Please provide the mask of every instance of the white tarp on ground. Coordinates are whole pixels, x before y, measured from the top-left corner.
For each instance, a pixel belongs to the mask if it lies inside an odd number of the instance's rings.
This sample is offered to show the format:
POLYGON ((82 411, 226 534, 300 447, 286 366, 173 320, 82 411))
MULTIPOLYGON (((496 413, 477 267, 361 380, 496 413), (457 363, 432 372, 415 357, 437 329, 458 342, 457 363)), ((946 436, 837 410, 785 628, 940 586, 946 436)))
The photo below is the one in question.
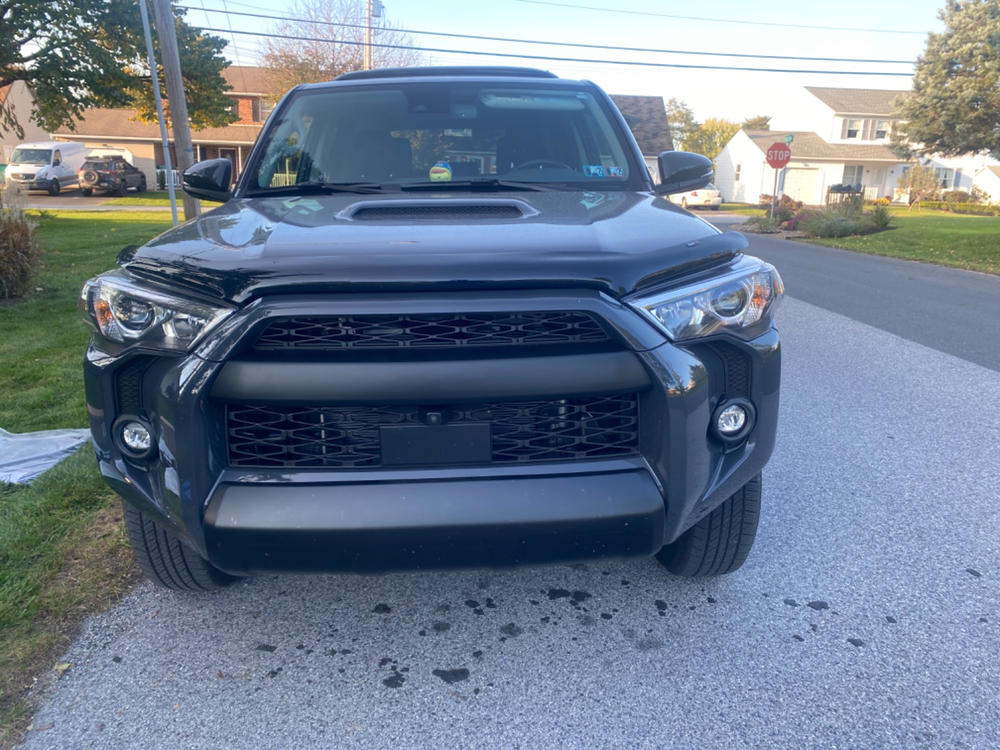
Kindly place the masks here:
POLYGON ((0 482, 27 484, 60 461, 74 452, 91 437, 89 429, 63 429, 16 434, 7 432, 0 427, 0 482))

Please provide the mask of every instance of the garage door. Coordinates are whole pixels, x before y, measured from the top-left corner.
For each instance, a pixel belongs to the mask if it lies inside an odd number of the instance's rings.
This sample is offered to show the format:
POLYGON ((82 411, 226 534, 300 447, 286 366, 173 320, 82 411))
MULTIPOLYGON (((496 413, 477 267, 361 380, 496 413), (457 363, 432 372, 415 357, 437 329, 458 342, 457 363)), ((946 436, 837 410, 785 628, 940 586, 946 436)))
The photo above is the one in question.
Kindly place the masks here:
POLYGON ((807 204, 815 204, 820 202, 818 187, 820 174, 818 169, 789 168, 786 172, 784 180, 784 193, 794 199, 807 204))

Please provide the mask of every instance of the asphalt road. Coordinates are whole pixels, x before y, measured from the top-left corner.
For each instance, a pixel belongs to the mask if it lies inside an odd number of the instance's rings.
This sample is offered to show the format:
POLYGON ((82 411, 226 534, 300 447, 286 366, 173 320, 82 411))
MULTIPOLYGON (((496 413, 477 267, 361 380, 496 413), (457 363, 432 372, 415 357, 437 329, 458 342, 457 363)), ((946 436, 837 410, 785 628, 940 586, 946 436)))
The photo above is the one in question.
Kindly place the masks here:
POLYGON ((742 570, 720 579, 690 581, 669 577, 651 559, 512 570, 358 576, 261 577, 209 595, 181 596, 143 585, 112 612, 91 620, 63 660, 73 665, 51 686, 23 748, 93 747, 191 748, 578 747, 996 748, 1000 738, 1000 373, 793 297, 804 289, 790 266, 785 276, 793 295, 779 310, 785 365, 778 447, 765 475, 765 507, 756 547, 742 570))
MULTIPOLYGON (((984 274, 788 241, 770 235, 750 235, 753 253, 769 261, 779 268, 790 294, 801 300, 870 324, 911 340, 1000 371, 1000 276, 984 274)), ((746 217, 721 215, 709 218, 722 229, 738 229, 746 217)))

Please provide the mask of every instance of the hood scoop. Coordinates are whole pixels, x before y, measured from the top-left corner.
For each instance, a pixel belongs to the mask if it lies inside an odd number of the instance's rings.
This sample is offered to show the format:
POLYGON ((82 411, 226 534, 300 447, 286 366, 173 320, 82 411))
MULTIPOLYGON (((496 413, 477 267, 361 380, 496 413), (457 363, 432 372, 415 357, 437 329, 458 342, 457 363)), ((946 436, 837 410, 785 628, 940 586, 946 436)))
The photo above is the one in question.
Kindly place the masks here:
POLYGON ((404 222, 425 221, 429 222, 482 220, 487 221, 523 219, 538 215, 538 211, 524 201, 516 199, 416 199, 412 200, 373 200, 356 202, 339 213, 336 218, 357 222, 404 222))

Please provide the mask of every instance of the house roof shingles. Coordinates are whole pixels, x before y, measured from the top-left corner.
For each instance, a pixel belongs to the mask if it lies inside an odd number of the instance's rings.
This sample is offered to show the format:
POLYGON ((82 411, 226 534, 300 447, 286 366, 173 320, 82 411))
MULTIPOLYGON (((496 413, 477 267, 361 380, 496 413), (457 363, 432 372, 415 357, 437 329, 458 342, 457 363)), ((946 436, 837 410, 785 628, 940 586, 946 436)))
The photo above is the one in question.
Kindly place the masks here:
POLYGON ((766 153, 769 146, 775 142, 783 142, 788 134, 794 137, 791 147, 792 158, 796 160, 811 159, 815 160, 854 161, 881 161, 897 163, 901 161, 887 146, 875 144, 850 144, 828 143, 815 132, 803 131, 769 131, 747 130, 746 134, 762 152, 766 153))
POLYGON ((665 107, 662 97, 625 95, 611 95, 611 98, 619 109, 632 131, 643 155, 656 155, 665 150, 672 150, 673 146, 665 107))
POLYGON ((248 66, 230 65, 222 71, 222 76, 232 89, 226 93, 232 95, 236 94, 269 96, 272 92, 273 82, 273 74, 269 69, 255 66, 248 66))
MULTIPOLYGON (((85 111, 84 116, 75 123, 75 131, 64 128, 54 133, 55 136, 89 140, 110 140, 121 139, 151 141, 160 141, 159 125, 155 122, 143 122, 137 119, 133 110, 125 108, 119 109, 90 109, 85 111)), ((193 143, 226 143, 253 144, 262 125, 233 124, 223 127, 211 127, 200 130, 192 130, 191 134, 193 143)))
POLYGON ((900 90, 889 90, 846 88, 816 87, 806 86, 806 90, 833 110, 839 114, 855 114, 885 116, 892 116, 894 99, 907 92, 900 90))

